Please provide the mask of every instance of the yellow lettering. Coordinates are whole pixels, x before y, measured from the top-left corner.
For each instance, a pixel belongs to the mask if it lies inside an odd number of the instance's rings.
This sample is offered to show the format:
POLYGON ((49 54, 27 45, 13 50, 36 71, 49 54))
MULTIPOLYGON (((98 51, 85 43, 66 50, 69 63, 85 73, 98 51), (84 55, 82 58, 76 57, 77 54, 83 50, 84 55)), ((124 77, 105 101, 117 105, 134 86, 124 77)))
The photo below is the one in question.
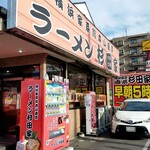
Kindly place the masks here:
POLYGON ((122 86, 115 86, 115 97, 116 95, 119 99, 122 95, 123 97, 123 91, 122 86))
POLYGON ((141 90, 140 86, 133 86, 133 91, 134 95, 133 93, 134 97, 135 98, 141 98, 142 94, 141 95, 141 90))

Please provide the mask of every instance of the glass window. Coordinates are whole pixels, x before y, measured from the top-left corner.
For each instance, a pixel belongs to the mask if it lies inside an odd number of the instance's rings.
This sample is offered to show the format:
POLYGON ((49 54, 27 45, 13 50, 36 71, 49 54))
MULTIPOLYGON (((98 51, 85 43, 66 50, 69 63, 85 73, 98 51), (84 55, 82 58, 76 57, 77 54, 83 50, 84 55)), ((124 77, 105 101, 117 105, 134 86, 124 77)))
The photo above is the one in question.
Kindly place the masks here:
POLYGON ((110 44, 108 42, 108 50, 110 50, 110 44))
POLYGON ((113 52, 113 46, 111 46, 111 52, 113 52))
POLYGON ((124 41, 122 40, 116 42, 116 46, 123 46, 124 45, 124 41))
POLYGON ((98 41, 101 42, 101 35, 98 35, 98 41))
POLYGON ((131 44, 136 44, 137 43, 137 39, 131 39, 131 44))
POLYGON ((141 39, 146 39, 146 36, 142 36, 141 39))
POLYGON ((95 89, 96 93, 97 94, 106 94, 106 78, 97 74, 95 76, 95 85, 96 91, 95 89))
POLYGON ((120 65, 123 64, 124 64, 124 58, 120 58, 120 65))
POLYGON ((119 55, 123 55, 124 54, 124 50, 122 49, 120 50, 119 51, 119 55))
POLYGON ((138 63, 138 58, 134 57, 132 59, 132 63, 138 63))
POLYGON ((70 90, 74 90, 79 93, 83 93, 88 91, 89 89, 90 80, 89 71, 85 69, 75 66, 71 65, 68 65, 68 72, 69 86, 70 90))
POLYGON ((137 49, 135 48, 130 50, 130 54, 134 54, 137 53, 137 49))
POLYGON ((46 71, 48 75, 50 80, 51 80, 53 75, 61 76, 64 77, 63 74, 64 69, 63 68, 63 62, 51 59, 47 59, 46 70, 46 71))
POLYGON ((143 102, 136 101, 132 102, 124 102, 121 108, 121 110, 126 111, 150 111, 150 102, 143 102))
POLYGON ((103 41, 103 44, 106 48, 106 43, 105 38, 103 41))
POLYGON ((143 57, 143 62, 144 62, 148 59, 146 57, 143 57))

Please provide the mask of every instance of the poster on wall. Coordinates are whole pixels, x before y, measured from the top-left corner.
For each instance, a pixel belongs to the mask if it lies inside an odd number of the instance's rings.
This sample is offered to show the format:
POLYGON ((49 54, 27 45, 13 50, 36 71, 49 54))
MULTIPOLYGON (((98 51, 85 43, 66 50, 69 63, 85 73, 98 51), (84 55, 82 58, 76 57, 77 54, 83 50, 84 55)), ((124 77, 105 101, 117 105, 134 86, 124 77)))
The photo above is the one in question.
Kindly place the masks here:
POLYGON ((73 78, 71 81, 71 82, 73 89, 75 89, 77 93, 86 93, 88 90, 88 80, 85 78, 73 78))
POLYGON ((114 79, 114 106, 120 106, 121 102, 128 98, 150 98, 150 73, 148 72, 144 73, 138 73, 125 75, 121 75, 121 76, 114 79))

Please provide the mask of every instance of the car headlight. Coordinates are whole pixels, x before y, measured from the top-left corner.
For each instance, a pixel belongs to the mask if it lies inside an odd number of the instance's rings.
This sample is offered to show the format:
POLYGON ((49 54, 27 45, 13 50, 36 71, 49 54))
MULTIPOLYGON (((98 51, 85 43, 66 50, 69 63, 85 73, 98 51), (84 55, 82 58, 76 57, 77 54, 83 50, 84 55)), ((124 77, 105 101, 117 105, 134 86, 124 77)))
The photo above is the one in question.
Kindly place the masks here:
POLYGON ((116 113, 113 117, 113 120, 118 122, 122 121, 121 120, 117 118, 116 113))
POLYGON ((143 121, 144 122, 146 123, 150 123, 150 116, 148 119, 143 121))

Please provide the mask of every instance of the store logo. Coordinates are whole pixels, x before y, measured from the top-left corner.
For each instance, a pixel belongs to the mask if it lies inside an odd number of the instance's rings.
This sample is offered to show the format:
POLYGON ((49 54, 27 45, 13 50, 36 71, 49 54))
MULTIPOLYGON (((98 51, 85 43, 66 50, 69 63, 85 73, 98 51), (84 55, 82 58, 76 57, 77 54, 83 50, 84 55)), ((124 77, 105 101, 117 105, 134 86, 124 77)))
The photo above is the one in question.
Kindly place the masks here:
POLYGON ((132 120, 128 120, 128 123, 131 124, 134 122, 132 120))
POLYGON ((43 36, 44 36, 44 35, 49 33, 52 27, 52 25, 50 19, 50 14, 48 10, 48 9, 45 8, 45 7, 33 2, 32 4, 32 8, 30 10, 30 15, 34 18, 40 21, 41 23, 42 21, 42 25, 36 24, 34 22, 33 27, 37 33, 43 36))

